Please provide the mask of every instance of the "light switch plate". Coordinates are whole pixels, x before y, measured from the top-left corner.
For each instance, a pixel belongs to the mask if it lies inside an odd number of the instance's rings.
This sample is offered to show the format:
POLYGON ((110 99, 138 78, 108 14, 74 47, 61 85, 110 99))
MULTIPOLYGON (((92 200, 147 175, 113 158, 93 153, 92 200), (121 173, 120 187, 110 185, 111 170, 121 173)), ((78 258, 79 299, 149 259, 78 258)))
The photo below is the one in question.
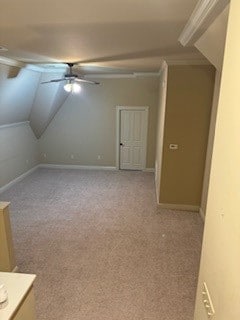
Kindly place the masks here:
POLYGON ((203 285, 202 294, 202 299, 208 318, 209 319, 213 319, 214 315, 215 315, 215 311, 213 305, 208 288, 206 283, 204 281, 203 285))

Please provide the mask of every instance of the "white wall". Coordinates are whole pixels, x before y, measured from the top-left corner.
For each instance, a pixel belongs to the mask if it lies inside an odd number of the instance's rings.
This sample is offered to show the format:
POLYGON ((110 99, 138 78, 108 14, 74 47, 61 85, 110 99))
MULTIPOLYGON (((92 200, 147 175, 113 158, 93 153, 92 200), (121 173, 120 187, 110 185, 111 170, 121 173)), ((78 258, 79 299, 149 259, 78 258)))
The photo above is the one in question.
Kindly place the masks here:
POLYGON ((148 148, 147 153, 147 167, 154 168, 156 129, 156 124, 158 93, 159 80, 158 77, 149 78, 125 78, 97 79, 101 82, 101 86, 83 85, 81 94, 73 94, 69 96, 48 127, 41 137, 40 140, 41 162, 57 164, 68 164, 110 166, 116 166, 116 106, 122 105, 133 106, 149 106, 148 148), (102 156, 100 160, 97 159, 98 155, 102 156), (72 154, 75 159, 70 159, 72 154))
POLYGON ((204 308, 202 300, 202 285, 204 281, 207 283, 216 313, 213 320, 240 320, 240 278, 239 274, 240 258, 240 156, 240 127, 239 123, 240 115, 240 84, 239 80, 240 68, 240 43, 239 39, 240 21, 240 0, 231 0, 227 35, 218 109, 212 161, 204 236, 196 304, 195 316, 194 320, 208 320, 207 314, 204 308))
POLYGON ((28 122, 21 123, 11 126, 0 126, 0 188, 19 176, 25 172, 29 170, 38 164, 38 142, 31 129, 28 122))

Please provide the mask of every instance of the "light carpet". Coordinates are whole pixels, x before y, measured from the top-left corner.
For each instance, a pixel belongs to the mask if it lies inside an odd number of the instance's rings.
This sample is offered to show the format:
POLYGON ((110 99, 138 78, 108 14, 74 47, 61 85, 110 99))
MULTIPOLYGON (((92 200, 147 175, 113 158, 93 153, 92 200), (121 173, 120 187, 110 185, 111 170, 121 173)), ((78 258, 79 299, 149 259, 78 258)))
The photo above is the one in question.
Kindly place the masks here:
POLYGON ((203 224, 197 213, 160 209, 156 204, 153 174, 140 172, 39 169, 4 193, 0 195, 1 201, 11 201, 11 218, 17 262, 21 272, 37 274, 35 289, 38 320, 191 320, 193 316, 195 295, 199 265, 203 224))

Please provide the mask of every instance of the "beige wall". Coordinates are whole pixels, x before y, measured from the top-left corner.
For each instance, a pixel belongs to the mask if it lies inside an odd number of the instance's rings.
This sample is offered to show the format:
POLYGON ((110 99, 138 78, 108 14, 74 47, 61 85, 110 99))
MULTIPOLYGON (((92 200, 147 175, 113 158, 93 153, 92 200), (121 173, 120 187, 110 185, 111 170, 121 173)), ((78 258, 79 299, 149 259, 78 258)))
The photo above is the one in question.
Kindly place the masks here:
POLYGON ((215 20, 208 29, 200 38, 195 44, 195 45, 200 52, 215 66, 217 70, 221 71, 222 67, 224 51, 226 36, 227 23, 228 19, 229 7, 228 5, 219 16, 215 20))
POLYGON ((200 208, 202 217, 204 217, 206 213, 207 200, 210 174, 211 167, 212 153, 214 140, 215 128, 217 112, 219 98, 221 79, 221 73, 220 71, 216 71, 215 82, 214 93, 212 109, 210 125, 209 131, 208 144, 206 158, 204 175, 201 202, 200 208))
POLYGON ((147 151, 147 167, 154 168, 155 154, 156 124, 159 79, 156 77, 152 78, 137 78, 99 79, 101 86, 83 85, 81 94, 73 94, 69 96, 62 107, 58 112, 40 139, 41 162, 56 164, 72 164, 81 165, 112 166, 116 166, 116 106, 122 105, 133 106, 149 106, 148 146, 147 151), (97 159, 98 155, 102 156, 100 160, 97 159), (70 159, 72 154, 75 159, 70 159))
POLYGON ((166 63, 167 62, 164 62, 161 69, 159 85, 159 100, 158 104, 157 123, 157 129, 156 150, 155 171, 155 181, 156 189, 157 201, 159 204, 159 193, 160 187, 161 173, 162 161, 162 157, 164 138, 164 133, 165 111, 166 105, 167 87, 168 67, 166 63))
POLYGON ((0 126, 0 188, 6 184, 32 168, 38 164, 38 144, 37 140, 32 131, 28 123, 24 123, 9 127, 0 126))
POLYGON ((168 66, 168 73, 167 96, 165 118, 164 141, 163 149, 162 170, 160 188, 160 203, 182 205, 199 206, 201 201, 202 187, 206 153, 210 118, 213 94, 215 69, 211 66, 201 65, 203 66, 168 66), (178 150, 170 150, 168 145, 172 143, 178 144, 178 150))
POLYGON ((19 69, 15 67, 11 67, 0 63, 0 125, 3 125, 13 123, 20 122, 28 120, 31 110, 37 88, 39 81, 40 73, 29 70, 25 68, 19 69))
POLYGON ((208 145, 206 159, 203 188, 202 194, 201 205, 201 214, 204 218, 206 212, 207 198, 211 164, 213 145, 216 119, 218 103, 220 87, 221 77, 221 73, 224 55, 224 51, 226 38, 227 22, 228 22, 229 6, 227 6, 224 10, 211 25, 208 29, 195 44, 199 51, 209 59, 215 66, 217 68, 213 102, 211 120, 210 124, 208 145))
POLYGON ((66 99, 68 94, 63 88, 65 82, 58 82, 45 84, 41 84, 41 82, 48 81, 54 79, 58 79, 63 77, 63 74, 58 72, 54 73, 54 72, 49 73, 45 72, 41 73, 40 82, 35 94, 35 98, 32 105, 31 112, 29 118, 31 127, 37 138, 39 138, 42 134, 56 113, 60 108, 66 99))
POLYGON ((240 67, 240 44, 239 40, 240 20, 239 16, 240 8, 240 4, 239 0, 231 0, 228 29, 223 67, 219 102, 214 143, 207 209, 202 254, 196 304, 195 316, 195 320, 207 320, 208 318, 203 306, 201 292, 203 280, 207 283, 216 313, 214 320, 240 320, 240 278, 239 274, 240 256, 240 203, 239 199, 240 191, 240 171, 239 167, 240 161, 240 127, 239 123, 240 115, 240 85, 239 81, 240 67))

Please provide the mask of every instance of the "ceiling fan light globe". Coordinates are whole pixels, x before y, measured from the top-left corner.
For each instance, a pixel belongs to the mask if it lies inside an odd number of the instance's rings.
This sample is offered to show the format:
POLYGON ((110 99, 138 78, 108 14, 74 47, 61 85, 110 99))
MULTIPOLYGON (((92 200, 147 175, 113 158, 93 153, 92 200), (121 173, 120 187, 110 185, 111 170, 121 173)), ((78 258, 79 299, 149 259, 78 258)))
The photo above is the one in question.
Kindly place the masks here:
POLYGON ((64 90, 67 92, 71 92, 72 90, 72 84, 70 83, 68 83, 64 85, 64 90))
POLYGON ((81 90, 81 86, 79 84, 75 83, 68 83, 64 85, 64 89, 66 92, 79 93, 81 90))
POLYGON ((73 83, 72 86, 72 92, 77 93, 79 93, 81 90, 81 86, 79 84, 75 83, 73 83))

